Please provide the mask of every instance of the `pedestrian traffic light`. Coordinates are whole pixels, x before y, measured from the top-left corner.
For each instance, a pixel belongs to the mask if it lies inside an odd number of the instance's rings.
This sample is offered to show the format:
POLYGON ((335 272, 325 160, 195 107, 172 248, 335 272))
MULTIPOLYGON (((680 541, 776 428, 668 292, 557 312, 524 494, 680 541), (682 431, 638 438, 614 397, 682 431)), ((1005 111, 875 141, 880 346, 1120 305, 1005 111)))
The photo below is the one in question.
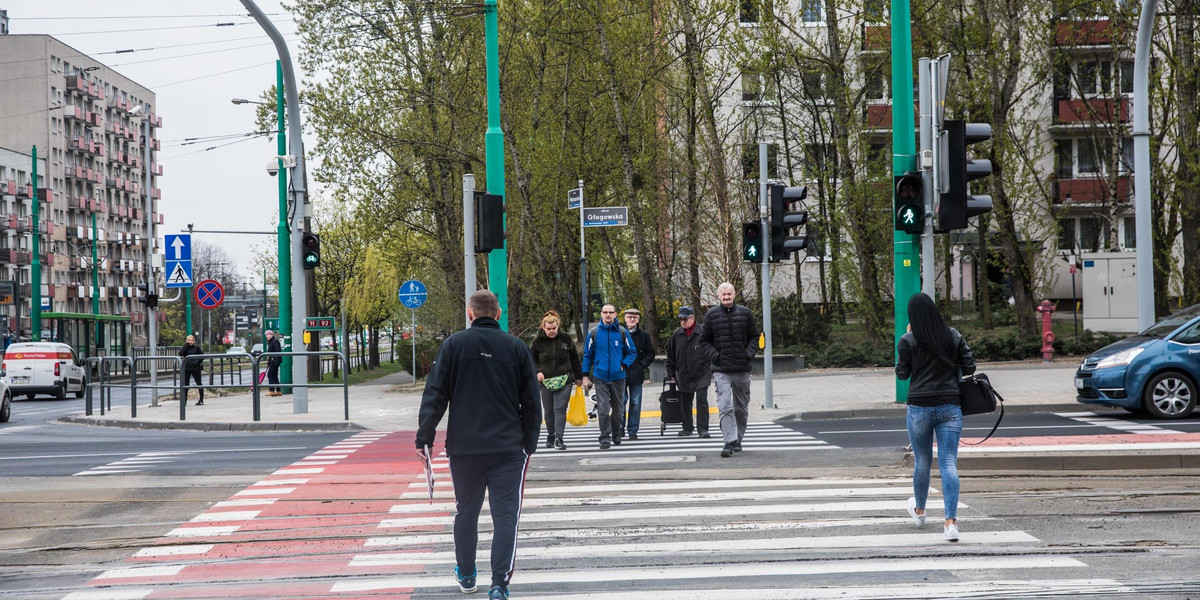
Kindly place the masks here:
POLYGON ((302 251, 301 253, 304 270, 310 270, 315 269, 320 263, 320 239, 318 235, 313 233, 304 233, 302 236, 302 251))
POLYGON ((791 228, 804 227, 808 220, 808 211, 792 211, 799 203, 807 197, 807 187, 791 187, 778 184, 770 184, 768 188, 770 203, 770 262, 778 262, 790 257, 793 252, 807 248, 810 243, 806 235, 793 236, 789 235, 791 228))
POLYGON ((147 307, 152 309, 157 307, 159 298, 157 294, 153 293, 149 293, 146 297, 146 303, 147 307))
POLYGON ((943 125, 946 141, 940 160, 941 178, 944 183, 944 191, 940 195, 937 211, 936 232, 945 232, 966 228, 968 218, 992 211, 991 195, 970 195, 969 182, 991 175, 994 171, 992 161, 985 159, 971 159, 967 157, 967 145, 991 140, 992 130, 990 123, 967 123, 961 120, 946 120, 943 125))
POLYGON ((911 171, 894 177, 895 189, 894 193, 895 217, 895 229, 912 234, 921 234, 924 229, 924 202, 922 174, 918 171, 911 171))
POLYGON ((488 253, 492 250, 504 248, 505 235, 504 228, 504 202, 502 196, 489 194, 483 191, 476 190, 474 194, 476 223, 475 228, 475 253, 488 253))
POLYGON ((138 294, 137 298, 140 303, 147 304, 148 302, 148 284, 143 283, 137 285, 138 294))
POLYGON ((743 223, 742 232, 743 230, 743 260, 747 262, 756 263, 762 263, 763 242, 762 237, 762 225, 761 221, 749 221, 743 223))

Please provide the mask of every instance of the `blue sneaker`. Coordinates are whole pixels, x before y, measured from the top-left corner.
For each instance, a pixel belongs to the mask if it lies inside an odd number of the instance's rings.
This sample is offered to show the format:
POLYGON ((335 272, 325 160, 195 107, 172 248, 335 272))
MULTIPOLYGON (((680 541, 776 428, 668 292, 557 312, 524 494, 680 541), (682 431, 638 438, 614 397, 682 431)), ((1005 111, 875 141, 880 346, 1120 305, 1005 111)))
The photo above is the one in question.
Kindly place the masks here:
POLYGON ((507 600, 509 596, 508 590, 500 586, 493 586, 489 591, 488 596, 488 600, 507 600))
POLYGON ((454 571, 455 577, 460 589, 463 593, 474 593, 477 589, 476 579, 477 575, 477 570, 468 575, 462 575, 458 566, 456 566, 454 571))

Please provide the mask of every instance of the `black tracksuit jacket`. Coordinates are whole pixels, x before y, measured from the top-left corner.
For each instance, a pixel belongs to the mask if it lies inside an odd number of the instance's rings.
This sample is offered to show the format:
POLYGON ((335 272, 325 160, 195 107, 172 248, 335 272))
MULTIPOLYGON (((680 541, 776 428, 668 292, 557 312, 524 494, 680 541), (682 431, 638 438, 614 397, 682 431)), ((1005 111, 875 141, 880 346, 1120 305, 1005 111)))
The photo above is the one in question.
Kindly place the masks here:
POLYGON ((447 455, 499 454, 524 450, 530 455, 536 450, 542 418, 535 366, 529 349, 520 339, 500 330, 496 319, 478 316, 469 328, 452 335, 443 343, 427 380, 419 412, 419 426, 415 441, 417 449, 434 442, 437 426, 448 409, 449 419, 446 435, 447 455))

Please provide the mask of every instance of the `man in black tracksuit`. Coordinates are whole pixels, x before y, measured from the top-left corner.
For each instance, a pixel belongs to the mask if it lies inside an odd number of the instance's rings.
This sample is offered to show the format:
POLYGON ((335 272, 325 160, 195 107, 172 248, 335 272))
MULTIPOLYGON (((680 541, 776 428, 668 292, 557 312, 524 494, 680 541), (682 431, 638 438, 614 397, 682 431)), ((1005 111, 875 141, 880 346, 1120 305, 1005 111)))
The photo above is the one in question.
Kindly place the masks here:
POLYGON ((453 529, 457 565, 454 573, 463 592, 475 591, 478 518, 486 488, 495 532, 491 549, 492 586, 488 598, 507 598, 507 587, 514 569, 517 526, 529 456, 535 451, 542 419, 536 370, 530 351, 520 339, 500 330, 497 320, 501 314, 496 296, 485 289, 472 295, 467 305, 472 327, 446 338, 428 377, 419 413, 419 426, 415 441, 418 455, 427 460, 424 448, 433 444, 438 424, 448 408, 450 413, 446 434, 446 445, 457 508, 453 529))

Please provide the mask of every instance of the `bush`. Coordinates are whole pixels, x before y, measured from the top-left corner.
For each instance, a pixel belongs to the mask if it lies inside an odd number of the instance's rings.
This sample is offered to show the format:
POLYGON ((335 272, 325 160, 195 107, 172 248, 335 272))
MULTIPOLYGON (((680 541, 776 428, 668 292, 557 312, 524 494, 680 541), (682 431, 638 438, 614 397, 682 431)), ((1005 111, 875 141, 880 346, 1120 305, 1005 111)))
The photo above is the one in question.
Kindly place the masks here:
POLYGON ((799 295, 793 294, 784 298, 772 301, 772 331, 773 343, 783 347, 829 341, 831 330, 830 317, 821 313, 820 305, 803 303, 799 295))
POLYGON ((1024 360, 1040 358, 1041 342, 1039 336, 1024 336, 1014 331, 999 331, 997 332, 981 332, 964 336, 976 361, 1003 361, 1024 360))
MULTIPOLYGON (((432 365, 443 340, 418 339, 416 346, 417 358, 416 367, 417 371, 416 376, 421 379, 427 374, 432 365)), ((395 349, 396 361, 404 366, 405 371, 411 370, 413 365, 412 358, 413 353, 411 341, 397 339, 395 349)))
POLYGON ((1123 336, 1102 332, 1098 335, 1086 328, 1077 339, 1072 335, 1060 335, 1053 344, 1056 354, 1070 356, 1085 356, 1119 340, 1123 339, 1123 336))
POLYGON ((828 343, 817 345, 806 344, 795 347, 793 352, 804 355, 806 368, 844 368, 894 366, 894 351, 889 343, 872 343, 863 341, 856 344, 844 343, 828 343))

